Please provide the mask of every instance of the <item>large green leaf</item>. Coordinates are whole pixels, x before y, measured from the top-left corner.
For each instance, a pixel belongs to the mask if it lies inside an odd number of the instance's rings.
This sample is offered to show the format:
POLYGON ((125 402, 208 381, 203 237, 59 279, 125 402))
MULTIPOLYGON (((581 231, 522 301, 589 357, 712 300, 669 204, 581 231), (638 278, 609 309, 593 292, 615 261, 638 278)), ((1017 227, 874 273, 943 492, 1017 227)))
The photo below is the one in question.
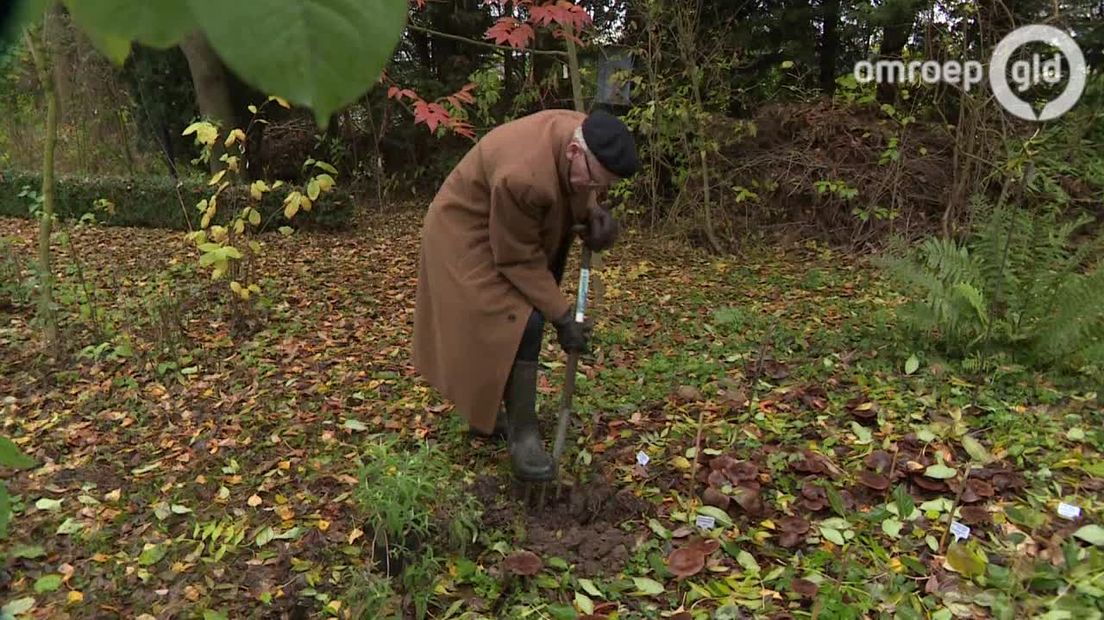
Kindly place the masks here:
MULTIPOLYGON (((93 41, 103 42, 120 40, 135 41, 152 47, 167 48, 177 44, 187 34, 196 29, 196 21, 186 0, 64 0, 72 16, 84 32, 88 33, 93 41)), ((246 31, 238 24, 239 32, 246 31)), ((247 41, 252 38, 242 35, 247 41)))
POLYGON ((7 530, 11 516, 11 505, 10 498, 5 485, 0 482, 0 538, 7 536, 7 530))
POLYGON ((377 82, 404 29, 408 6, 407 0, 203 0, 188 0, 211 45, 226 64, 244 80, 269 94, 280 96, 294 103, 312 108, 319 123, 324 126, 333 112, 357 99, 377 82))
POLYGON ((31 458, 22 452, 14 442, 7 438, 0 436, 0 465, 16 468, 25 469, 35 467, 37 463, 31 458))

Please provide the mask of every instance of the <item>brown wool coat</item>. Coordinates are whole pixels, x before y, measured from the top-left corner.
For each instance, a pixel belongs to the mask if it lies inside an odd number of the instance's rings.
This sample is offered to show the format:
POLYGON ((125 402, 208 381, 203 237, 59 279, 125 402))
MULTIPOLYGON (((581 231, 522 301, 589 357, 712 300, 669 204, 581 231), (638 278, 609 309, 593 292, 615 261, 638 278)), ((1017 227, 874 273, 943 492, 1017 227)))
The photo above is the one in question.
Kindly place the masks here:
POLYGON ((473 427, 488 433, 493 429, 506 381, 530 313, 535 307, 549 320, 563 315, 572 305, 555 281, 549 267, 561 241, 574 223, 584 223, 597 200, 592 192, 574 192, 569 187, 566 147, 585 114, 564 110, 547 110, 504 124, 484 136, 449 175, 429 207, 423 223, 413 338, 413 361, 419 373, 456 406, 457 411, 473 427))

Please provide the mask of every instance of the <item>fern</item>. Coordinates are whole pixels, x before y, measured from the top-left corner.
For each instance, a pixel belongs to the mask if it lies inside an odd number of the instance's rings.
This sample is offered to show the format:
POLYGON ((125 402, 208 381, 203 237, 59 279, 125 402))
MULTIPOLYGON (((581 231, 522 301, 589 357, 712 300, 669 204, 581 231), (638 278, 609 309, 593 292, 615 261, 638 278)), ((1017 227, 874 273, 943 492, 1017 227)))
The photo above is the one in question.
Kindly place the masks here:
POLYGON ((912 249, 878 261, 895 279, 910 302, 898 311, 906 326, 940 342, 947 353, 956 353, 964 358, 983 352, 1001 350, 1045 365, 1090 364, 1104 357, 1104 263, 1088 270, 1085 262, 1100 250, 1101 240, 1074 246, 1073 235, 1090 220, 1060 221, 1055 211, 1035 212, 1016 207, 994 207, 980 200, 974 202, 975 221, 972 234, 964 242, 931 237, 912 249))

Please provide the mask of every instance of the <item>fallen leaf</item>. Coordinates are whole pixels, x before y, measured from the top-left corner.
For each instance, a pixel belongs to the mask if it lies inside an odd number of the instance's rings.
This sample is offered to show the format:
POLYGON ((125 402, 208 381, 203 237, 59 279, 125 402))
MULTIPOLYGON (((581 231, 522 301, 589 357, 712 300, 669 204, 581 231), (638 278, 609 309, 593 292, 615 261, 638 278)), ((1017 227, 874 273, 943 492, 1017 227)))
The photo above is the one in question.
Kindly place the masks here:
POLYGON ((683 579, 696 574, 704 568, 705 558, 700 549, 692 546, 689 546, 672 551, 667 558, 667 568, 678 578, 683 579))
POLYGON ((665 591, 665 587, 661 584, 649 578, 643 577, 633 577, 633 581, 636 587, 638 592, 647 595, 656 595, 661 594, 665 591))
POLYGON ((800 578, 796 578, 791 581, 790 587, 793 591, 804 598, 811 599, 815 597, 818 591, 818 587, 814 582, 800 578))
POLYGON ((1096 524, 1091 524, 1082 527, 1074 532, 1073 536, 1091 544, 1097 546, 1104 546, 1104 528, 1096 524))
POLYGON ((965 576, 974 577, 984 574, 988 561, 984 553, 972 550, 968 545, 953 541, 948 548, 945 563, 948 568, 965 576))
POLYGON ((522 550, 514 553, 506 558, 503 562, 503 566, 512 574, 524 576, 531 576, 540 572, 543 567, 543 563, 539 556, 529 551, 522 550))

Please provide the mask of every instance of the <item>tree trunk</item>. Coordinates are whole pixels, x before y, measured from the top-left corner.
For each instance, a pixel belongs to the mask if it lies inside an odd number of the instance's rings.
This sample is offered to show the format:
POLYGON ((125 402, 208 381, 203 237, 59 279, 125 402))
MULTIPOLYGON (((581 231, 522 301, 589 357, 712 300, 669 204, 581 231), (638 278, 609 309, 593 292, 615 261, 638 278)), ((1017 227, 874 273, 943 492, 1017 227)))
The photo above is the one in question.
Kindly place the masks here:
MULTIPOLYGON (((202 33, 197 31, 190 34, 181 41, 180 46, 188 63, 201 115, 219 126, 223 132, 233 128, 235 117, 226 69, 202 33)), ((221 139, 215 143, 210 163, 211 173, 217 172, 226 165, 218 159, 224 151, 221 139)))
POLYGON ((839 34, 838 30, 840 18, 840 0, 825 0, 823 4, 823 30, 821 41, 819 62, 820 66, 820 81, 821 89, 828 95, 832 95, 835 89, 836 67, 839 48, 839 34))
MULTIPOLYGON (((57 356, 60 348, 57 321, 53 306, 53 275, 50 248, 50 240, 55 209, 55 187, 54 168, 58 120, 58 101, 48 53, 49 45, 44 27, 42 46, 38 45, 30 31, 25 31, 25 39, 30 50, 40 84, 43 89, 47 103, 46 131, 42 173, 43 211, 40 215, 40 225, 38 239, 39 297, 38 315, 44 330, 46 346, 57 356)), ((47 15, 47 25, 53 16, 47 15)))
MULTIPOLYGON (((880 48, 880 59, 901 60, 903 51, 911 35, 918 10, 918 3, 912 3, 902 0, 900 2, 887 6, 882 41, 880 48)), ((899 85, 895 83, 884 82, 877 85, 877 100, 881 103, 895 103, 899 85)))

